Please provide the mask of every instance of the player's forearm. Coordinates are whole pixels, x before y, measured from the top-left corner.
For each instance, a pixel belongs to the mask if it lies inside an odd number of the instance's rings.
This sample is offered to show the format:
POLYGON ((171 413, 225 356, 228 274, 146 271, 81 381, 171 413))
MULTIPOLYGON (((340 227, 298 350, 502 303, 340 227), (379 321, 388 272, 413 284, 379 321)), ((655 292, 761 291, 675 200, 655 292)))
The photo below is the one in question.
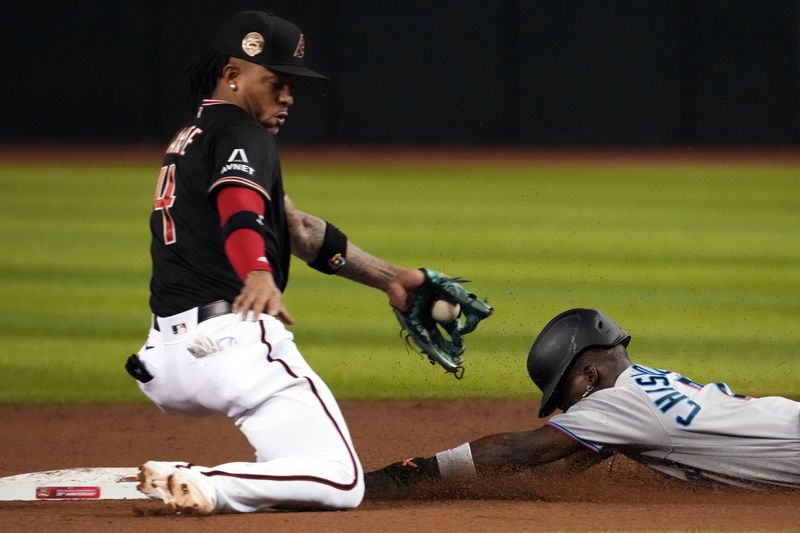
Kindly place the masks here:
POLYGON ((367 491, 373 496, 411 489, 425 483, 443 483, 449 485, 468 483, 478 478, 485 478, 513 472, 525 466, 525 461, 520 460, 520 453, 515 453, 508 444, 508 439, 503 439, 504 435, 492 435, 439 453, 431 457, 421 457, 413 458, 389 465, 379 470, 367 473, 365 477, 367 491))
POLYGON ((528 441, 525 437, 526 433, 505 433, 486 436, 470 443, 470 449, 476 472, 483 475, 498 474, 517 470, 543 462, 546 458, 533 455, 527 445, 528 441))
MULTIPOLYGON (((348 241, 346 245, 346 254, 344 254, 344 265, 335 273, 346 278, 378 289, 385 290, 389 283, 401 269, 366 252, 353 243, 348 241)), ((287 218, 289 222, 292 248, 292 253, 306 262, 310 263, 316 260, 323 249, 326 233, 327 222, 313 215, 295 209, 288 198, 285 203, 287 208, 287 218)))
POLYGON ((346 263, 337 274, 348 279, 385 291, 390 281, 400 272, 401 268, 397 266, 386 262, 366 252, 353 243, 348 241, 346 263))
POLYGON ((548 463, 561 459, 574 453, 577 449, 573 442, 566 440, 554 439, 549 427, 534 430, 521 432, 513 432, 488 435, 470 443, 473 461, 478 473, 500 473, 548 463))
POLYGON ((558 432, 547 427, 531 431, 515 432, 490 435, 439 453, 431 457, 419 457, 396 463, 365 475, 368 497, 378 497, 399 491, 410 490, 422 484, 439 483, 449 486, 455 486, 477 480, 510 474, 527 468, 545 464, 574 455, 580 449, 568 439, 562 438, 558 432))

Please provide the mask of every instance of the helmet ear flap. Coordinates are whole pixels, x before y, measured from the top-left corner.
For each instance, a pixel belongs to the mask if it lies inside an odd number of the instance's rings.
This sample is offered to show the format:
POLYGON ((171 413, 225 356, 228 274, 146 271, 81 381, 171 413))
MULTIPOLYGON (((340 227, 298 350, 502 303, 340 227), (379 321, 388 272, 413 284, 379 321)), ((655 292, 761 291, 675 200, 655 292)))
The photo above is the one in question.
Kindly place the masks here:
POLYGON ((563 381, 576 357, 588 349, 594 347, 611 347, 621 344, 627 347, 630 337, 624 330, 600 310, 578 308, 563 312, 551 320, 535 339, 528 356, 527 367, 530 377, 543 393, 539 414, 540 418, 549 415, 555 408, 564 386, 563 381))

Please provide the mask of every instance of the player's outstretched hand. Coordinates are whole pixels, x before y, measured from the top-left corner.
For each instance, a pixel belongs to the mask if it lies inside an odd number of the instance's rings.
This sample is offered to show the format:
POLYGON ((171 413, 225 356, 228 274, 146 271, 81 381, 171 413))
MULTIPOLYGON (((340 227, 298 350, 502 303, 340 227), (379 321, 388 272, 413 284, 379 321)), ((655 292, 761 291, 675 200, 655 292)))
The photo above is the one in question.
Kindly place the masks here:
POLYGON ((251 271, 245 279, 243 288, 233 303, 233 312, 241 315, 243 320, 247 319, 249 313, 252 312, 252 317, 255 321, 260 313, 264 313, 274 316, 287 325, 293 324, 294 320, 283 304, 281 291, 275 284, 271 273, 264 271, 251 271))
POLYGON ((425 275, 420 269, 403 269, 392 279, 386 289, 391 305, 401 310, 405 310, 409 307, 410 298, 425 281, 425 275))

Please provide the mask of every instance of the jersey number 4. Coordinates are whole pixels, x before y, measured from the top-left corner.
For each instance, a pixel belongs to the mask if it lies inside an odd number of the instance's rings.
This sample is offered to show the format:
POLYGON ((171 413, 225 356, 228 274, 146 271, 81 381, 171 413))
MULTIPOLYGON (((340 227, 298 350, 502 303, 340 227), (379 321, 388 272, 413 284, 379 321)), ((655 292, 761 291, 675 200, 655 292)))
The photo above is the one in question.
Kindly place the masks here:
POLYGON ((156 188, 154 203, 154 210, 162 212, 163 231, 164 243, 168 245, 176 243, 176 233, 174 221, 170 213, 170 209, 173 205, 175 201, 175 189, 176 185, 175 176, 175 165, 173 164, 161 168, 159 177, 156 188))

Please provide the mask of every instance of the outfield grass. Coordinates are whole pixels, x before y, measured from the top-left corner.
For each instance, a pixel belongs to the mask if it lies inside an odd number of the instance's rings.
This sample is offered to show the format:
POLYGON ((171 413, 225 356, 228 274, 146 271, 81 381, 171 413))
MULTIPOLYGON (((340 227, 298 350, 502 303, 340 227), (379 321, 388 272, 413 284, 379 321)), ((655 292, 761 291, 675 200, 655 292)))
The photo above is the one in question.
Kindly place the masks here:
MULTIPOLYGON (((630 351, 638 362, 681 371, 699 381, 725 381, 741 393, 800 395, 800 167, 786 164, 567 164, 527 163, 448 165, 313 165, 284 161, 286 188, 298 207, 333 221, 364 249, 406 266, 427 266, 472 279, 471 289, 489 298, 497 313, 468 338, 466 378, 459 382, 407 351, 382 293, 313 271, 295 261, 285 302, 298 321, 293 328, 301 351, 340 398, 429 397, 534 397, 525 369, 526 354, 537 331, 555 314, 575 305, 601 307, 633 335, 630 351)), ((0 402, 141 401, 134 382, 121 369, 126 356, 139 348, 148 327, 149 239, 147 225, 159 161, 147 166, 29 164, 0 166, 0 294, 0 402)))

